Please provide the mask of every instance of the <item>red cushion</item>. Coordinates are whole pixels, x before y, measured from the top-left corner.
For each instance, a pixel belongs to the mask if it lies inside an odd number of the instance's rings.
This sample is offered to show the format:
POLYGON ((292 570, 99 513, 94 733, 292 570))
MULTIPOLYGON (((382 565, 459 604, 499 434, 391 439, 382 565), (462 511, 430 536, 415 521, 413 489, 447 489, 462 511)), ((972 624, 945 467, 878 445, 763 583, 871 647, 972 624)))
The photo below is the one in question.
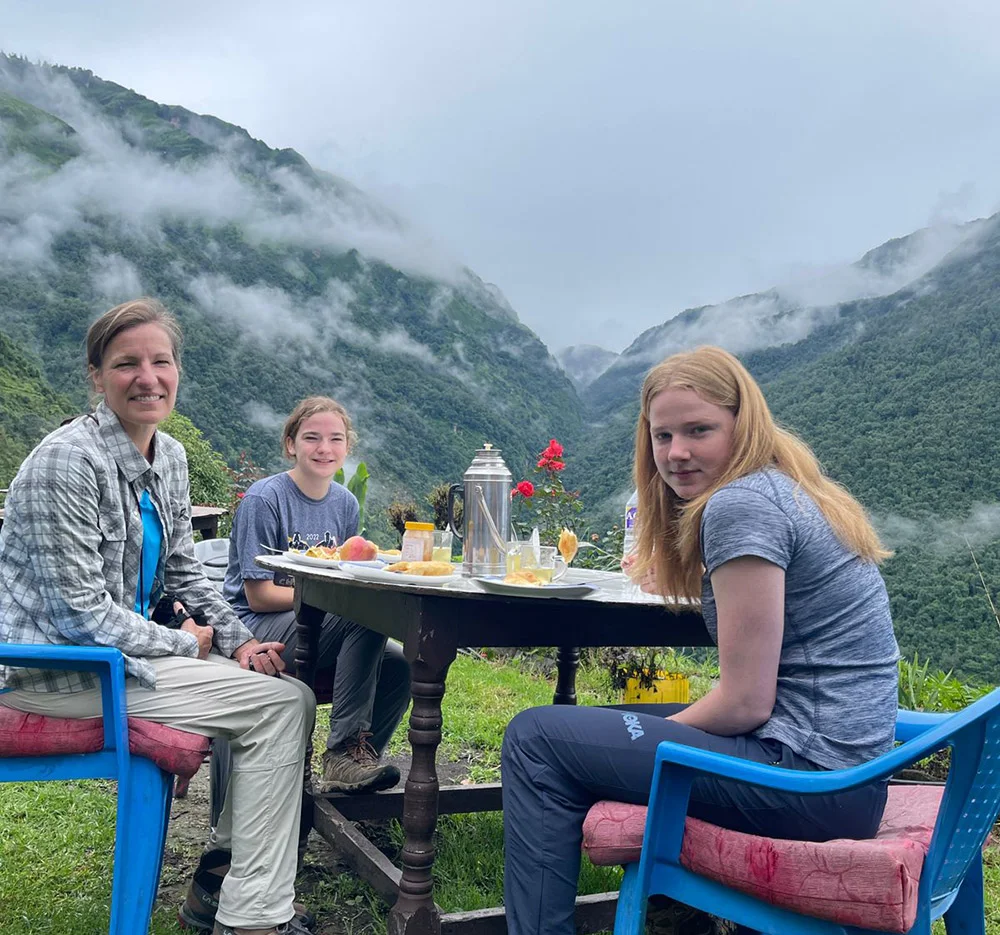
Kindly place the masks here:
MULTIPOLYGON (((680 861, 689 870, 783 908, 848 925, 893 932, 907 932, 915 921, 918 885, 943 792, 943 786, 892 785, 878 833, 874 839, 862 841, 840 839, 822 843, 787 841, 729 831, 690 817, 686 821, 680 861)), ((595 864, 629 863, 639 860, 647 808, 602 800, 591 808, 584 825, 584 850, 595 864)))
MULTIPOLYGON (((95 752, 103 748, 103 718, 57 718, 25 713, 0 705, 0 757, 52 755, 95 752)), ((128 717, 129 745, 132 754, 150 759, 165 771, 185 777, 193 776, 209 752, 209 738, 139 718, 128 717)))

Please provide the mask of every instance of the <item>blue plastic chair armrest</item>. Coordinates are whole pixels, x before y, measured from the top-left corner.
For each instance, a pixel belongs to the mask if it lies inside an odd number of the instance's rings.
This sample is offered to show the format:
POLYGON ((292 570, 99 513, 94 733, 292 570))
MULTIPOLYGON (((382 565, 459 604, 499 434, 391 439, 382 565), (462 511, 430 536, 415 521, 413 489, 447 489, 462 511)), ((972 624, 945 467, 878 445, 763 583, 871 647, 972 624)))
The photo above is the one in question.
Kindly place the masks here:
POLYGON ((93 672, 99 676, 101 681, 104 749, 119 751, 119 756, 128 754, 127 712, 125 702, 125 678, 124 659, 120 651, 112 647, 45 644, 22 644, 0 643, 0 665, 6 665, 45 669, 93 672))
POLYGON ((904 723, 916 727, 926 725, 913 737, 889 752, 866 763, 843 769, 815 772, 783 769, 706 751, 669 741, 662 741, 657 748, 656 766, 673 764, 689 769, 768 788, 803 794, 827 794, 852 789, 884 778, 949 744, 952 738, 972 723, 990 715, 1000 703, 1000 690, 995 690, 958 712, 942 716, 907 712, 904 723))
POLYGON ((895 738, 898 742, 905 742, 918 736, 931 727, 950 717, 950 714, 921 712, 904 709, 899 709, 897 715, 895 738))

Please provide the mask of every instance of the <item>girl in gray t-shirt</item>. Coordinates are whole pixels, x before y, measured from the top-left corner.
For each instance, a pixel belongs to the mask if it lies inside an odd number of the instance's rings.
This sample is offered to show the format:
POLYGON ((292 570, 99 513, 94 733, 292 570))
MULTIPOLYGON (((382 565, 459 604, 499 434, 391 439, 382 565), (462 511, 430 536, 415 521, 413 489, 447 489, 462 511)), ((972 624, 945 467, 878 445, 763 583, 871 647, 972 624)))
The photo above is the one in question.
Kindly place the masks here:
MULTIPOLYGON (((806 444, 775 425, 759 387, 735 357, 718 348, 705 347, 669 358, 649 372, 643 385, 634 459, 640 519, 636 559, 629 570, 646 590, 702 602, 705 624, 719 648, 720 677, 714 689, 691 705, 633 705, 604 708, 553 706, 522 712, 508 726, 503 749, 506 914, 510 935, 571 933, 582 823, 590 806, 601 797, 643 804, 648 801, 657 744, 667 740, 791 769, 819 770, 856 765, 886 752, 892 745, 897 704, 897 648, 878 562, 887 556, 859 503, 824 475, 806 444)), ((769 837, 821 841, 837 837, 870 837, 876 832, 886 798, 885 782, 830 796, 791 795, 704 776, 693 782, 688 814, 721 826, 769 837)))

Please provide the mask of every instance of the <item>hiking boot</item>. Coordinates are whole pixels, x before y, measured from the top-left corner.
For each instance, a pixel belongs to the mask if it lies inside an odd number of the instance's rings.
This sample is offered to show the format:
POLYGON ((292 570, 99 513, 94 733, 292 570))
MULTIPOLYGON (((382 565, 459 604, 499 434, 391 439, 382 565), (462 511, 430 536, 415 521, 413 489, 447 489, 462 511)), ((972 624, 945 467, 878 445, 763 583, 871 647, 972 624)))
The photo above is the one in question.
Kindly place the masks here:
POLYGON ((360 732, 356 740, 349 741, 343 746, 325 752, 323 758, 323 774, 318 786, 320 793, 344 793, 374 792, 391 788, 398 784, 400 777, 398 769, 390 764, 380 764, 378 754, 368 741, 370 733, 360 732))
POLYGON ((212 931, 214 935, 309 935, 309 930, 300 924, 296 916, 290 921, 275 927, 259 928, 232 928, 216 922, 212 931))
MULTIPOLYGON (((218 849, 206 852, 202 855, 183 903, 178 913, 178 924, 183 929, 191 928, 212 933, 215 922, 222 881, 231 864, 231 851, 218 849)), ((299 929, 288 929, 289 933, 309 930, 315 923, 315 919, 302 904, 293 903, 295 915, 292 922, 300 925, 299 929)), ((263 932, 271 933, 272 929, 264 929, 263 932)))

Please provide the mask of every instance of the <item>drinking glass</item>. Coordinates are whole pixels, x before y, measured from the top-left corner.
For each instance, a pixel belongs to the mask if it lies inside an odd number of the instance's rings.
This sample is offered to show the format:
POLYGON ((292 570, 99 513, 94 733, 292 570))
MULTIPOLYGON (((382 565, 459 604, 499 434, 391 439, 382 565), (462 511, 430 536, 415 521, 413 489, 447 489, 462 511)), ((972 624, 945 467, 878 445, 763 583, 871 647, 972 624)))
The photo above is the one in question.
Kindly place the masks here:
POLYGON ((522 566, 522 546, 525 544, 518 540, 512 540, 508 542, 506 561, 506 573, 509 574, 520 570, 522 566))
POLYGON ((432 560, 437 561, 451 562, 452 558, 452 539, 453 533, 449 530, 435 530, 433 533, 433 539, 432 560))
POLYGON ((530 567, 536 576, 546 584, 551 583, 555 574, 557 548, 552 546, 542 546, 539 550, 538 563, 535 563, 533 553, 531 556, 531 565, 525 564, 525 557, 522 555, 522 567, 530 567))

